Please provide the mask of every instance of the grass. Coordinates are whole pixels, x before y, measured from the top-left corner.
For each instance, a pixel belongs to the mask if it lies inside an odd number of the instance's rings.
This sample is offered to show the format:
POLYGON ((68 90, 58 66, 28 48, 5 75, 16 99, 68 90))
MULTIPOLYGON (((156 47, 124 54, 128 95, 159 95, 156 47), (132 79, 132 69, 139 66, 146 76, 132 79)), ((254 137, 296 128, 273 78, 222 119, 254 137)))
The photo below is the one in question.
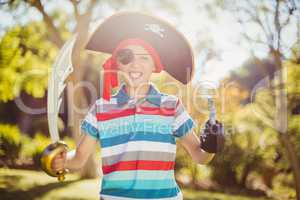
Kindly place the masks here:
MULTIPOLYGON (((216 192, 201 191, 197 191, 188 189, 183 189, 184 199, 185 200, 267 200, 267 198, 250 197, 237 195, 233 195, 216 192)), ((270 200, 269 198, 268 200, 270 200)))
MULTIPOLYGON (((0 168, 0 200, 15 200, 19 199, 26 200, 92 200, 99 199, 98 194, 98 190, 99 180, 92 179, 90 180, 79 180, 77 175, 72 174, 68 174, 65 181, 61 183, 54 178, 48 176, 42 172, 36 171, 6 169, 0 168)), ((184 200, 255 200, 265 200, 267 199, 260 198, 248 197, 203 191, 197 191, 183 188, 184 200)))

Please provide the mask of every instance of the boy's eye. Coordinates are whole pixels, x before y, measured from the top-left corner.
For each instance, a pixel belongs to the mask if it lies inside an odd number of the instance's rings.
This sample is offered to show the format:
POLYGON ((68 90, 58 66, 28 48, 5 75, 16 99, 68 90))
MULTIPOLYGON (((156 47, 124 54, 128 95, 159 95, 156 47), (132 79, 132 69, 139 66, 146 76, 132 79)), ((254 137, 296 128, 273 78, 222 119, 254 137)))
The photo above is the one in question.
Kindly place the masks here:
POLYGON ((126 65, 130 63, 135 59, 137 59, 141 61, 149 61, 151 58, 149 54, 142 54, 140 53, 134 54, 132 50, 128 49, 121 49, 117 52, 116 56, 117 60, 124 65, 126 65))
POLYGON ((118 51, 117 54, 117 60, 123 64, 125 65, 130 63, 134 59, 134 55, 132 51, 129 49, 122 49, 118 51))

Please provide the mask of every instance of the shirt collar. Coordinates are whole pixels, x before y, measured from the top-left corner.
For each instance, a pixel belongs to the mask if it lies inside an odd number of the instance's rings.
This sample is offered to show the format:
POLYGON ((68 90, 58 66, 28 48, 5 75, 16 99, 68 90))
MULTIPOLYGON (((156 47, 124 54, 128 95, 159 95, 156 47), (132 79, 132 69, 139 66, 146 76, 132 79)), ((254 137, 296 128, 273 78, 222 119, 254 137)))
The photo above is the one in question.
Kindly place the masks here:
MULTIPOLYGON (((153 83, 150 83, 150 86, 148 92, 146 96, 146 100, 153 104, 160 106, 161 102, 161 97, 162 95, 159 90, 155 87, 153 83)), ((116 95, 115 96, 117 100, 118 105, 124 104, 128 102, 130 98, 126 91, 125 86, 125 84, 123 83, 120 88, 116 95)))

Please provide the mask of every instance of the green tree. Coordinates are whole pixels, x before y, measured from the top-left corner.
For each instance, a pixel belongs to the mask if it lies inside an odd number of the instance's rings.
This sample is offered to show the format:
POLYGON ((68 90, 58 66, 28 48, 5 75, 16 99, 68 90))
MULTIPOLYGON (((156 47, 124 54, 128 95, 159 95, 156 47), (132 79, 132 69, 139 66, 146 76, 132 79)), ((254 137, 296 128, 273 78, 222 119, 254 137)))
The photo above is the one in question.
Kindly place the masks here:
POLYGON ((258 45, 261 45, 272 60, 278 75, 272 80, 276 81, 274 93, 276 115, 274 116, 275 124, 274 128, 278 134, 278 139, 285 150, 286 154, 285 154, 293 170, 297 199, 300 200, 300 160, 298 156, 294 145, 291 138, 291 134, 288 128, 288 120, 287 99, 286 97, 287 93, 283 75, 283 62, 290 58, 291 48, 299 43, 299 23, 300 19, 299 14, 300 6, 298 2, 293 0, 276 0, 256 1, 245 0, 237 2, 234 6, 227 6, 227 8, 234 12, 239 16, 238 19, 242 26, 244 31, 244 41, 253 47, 251 51, 255 54, 258 45), (294 32, 295 42, 294 44, 289 44, 288 42, 292 37, 285 37, 286 31, 294 32), (254 34, 250 34, 251 30, 253 31, 254 27, 256 31, 254 34))
POLYGON ((11 29, 1 38, 0 43, 0 101, 6 102, 14 99, 23 91, 34 97, 39 98, 43 97, 45 94, 47 86, 48 75, 49 69, 57 51, 57 49, 47 38, 47 33, 44 24, 39 22, 33 22, 24 26, 16 26, 11 29))
MULTIPOLYGON (((5 3, 7 9, 12 12, 16 11, 21 8, 33 9, 41 14, 43 21, 44 29, 48 34, 48 38, 43 38, 47 41, 51 42, 55 47, 60 48, 68 37, 71 31, 66 27, 74 22, 76 26, 74 32, 74 33, 78 33, 77 39, 73 53, 73 58, 74 74, 73 72, 70 79, 75 86, 78 83, 83 80, 84 74, 86 67, 80 67, 86 64, 85 60, 81 59, 80 53, 87 39, 88 35, 88 26, 91 19, 92 11, 97 1, 93 0, 87 3, 85 2, 82 3, 77 1, 69 1, 73 8, 73 13, 64 20, 60 19, 61 12, 54 12, 48 13, 45 8, 48 3, 54 3, 52 2, 43 2, 43 3, 39 0, 23 0, 25 1, 17 0, 10 0, 5 3), (83 8, 83 13, 79 12, 80 8, 83 8)), ((87 107, 88 103, 83 88, 76 89, 76 94, 70 95, 69 98, 74 103, 76 107, 87 107)), ((71 107, 72 108, 68 111, 72 112, 73 127, 71 127, 74 140, 79 140, 80 130, 78 129, 80 121, 84 115, 77 112, 74 112, 74 108, 71 107)), ((97 166, 92 156, 88 161, 85 168, 83 169, 82 174, 83 177, 95 177, 97 166)), ((44 83, 48 79, 43 79, 44 83)), ((48 67, 51 66, 48 62, 48 67)))

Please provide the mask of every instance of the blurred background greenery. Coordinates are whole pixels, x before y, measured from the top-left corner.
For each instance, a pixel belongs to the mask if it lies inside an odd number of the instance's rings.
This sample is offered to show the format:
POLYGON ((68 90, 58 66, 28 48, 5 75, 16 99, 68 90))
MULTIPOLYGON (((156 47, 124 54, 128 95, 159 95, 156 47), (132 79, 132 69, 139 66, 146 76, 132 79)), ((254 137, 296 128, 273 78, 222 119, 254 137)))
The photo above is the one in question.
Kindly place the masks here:
POLYGON ((157 15, 173 23, 190 41, 195 53, 195 76, 188 90, 164 73, 152 77, 161 91, 179 96, 194 119, 198 122, 197 133, 199 133, 203 122, 207 119, 206 102, 203 98, 195 99, 190 96, 189 91, 196 95, 204 80, 215 86, 218 117, 225 125, 227 138, 225 149, 208 165, 196 165, 179 143, 176 161, 176 178, 184 193, 184 199, 233 200, 264 199, 300 199, 300 27, 300 3, 296 0, 225 0, 181 1, 91 0, 79 1, 75 0, 49 1, 33 0, 2 0, 0 4, 0 165, 0 194, 2 199, 97 199, 99 179, 99 160, 101 156, 101 147, 89 160, 85 168, 78 174, 69 175, 65 183, 57 183, 55 179, 46 176, 39 168, 39 155, 50 142, 46 113, 48 78, 56 55, 66 40, 76 33, 79 35, 73 57, 74 72, 68 83, 74 83, 66 88, 59 116, 60 136, 74 149, 80 133, 78 126, 85 113, 79 113, 70 104, 86 110, 95 101, 92 95, 100 96, 101 83, 101 65, 106 55, 95 54, 83 51, 83 46, 88 37, 88 27, 118 11, 133 10, 157 15), (73 86, 81 81, 88 81, 97 89, 93 95, 86 88, 81 88, 74 90, 73 86), (175 89, 165 82, 177 84, 181 90, 175 89))

